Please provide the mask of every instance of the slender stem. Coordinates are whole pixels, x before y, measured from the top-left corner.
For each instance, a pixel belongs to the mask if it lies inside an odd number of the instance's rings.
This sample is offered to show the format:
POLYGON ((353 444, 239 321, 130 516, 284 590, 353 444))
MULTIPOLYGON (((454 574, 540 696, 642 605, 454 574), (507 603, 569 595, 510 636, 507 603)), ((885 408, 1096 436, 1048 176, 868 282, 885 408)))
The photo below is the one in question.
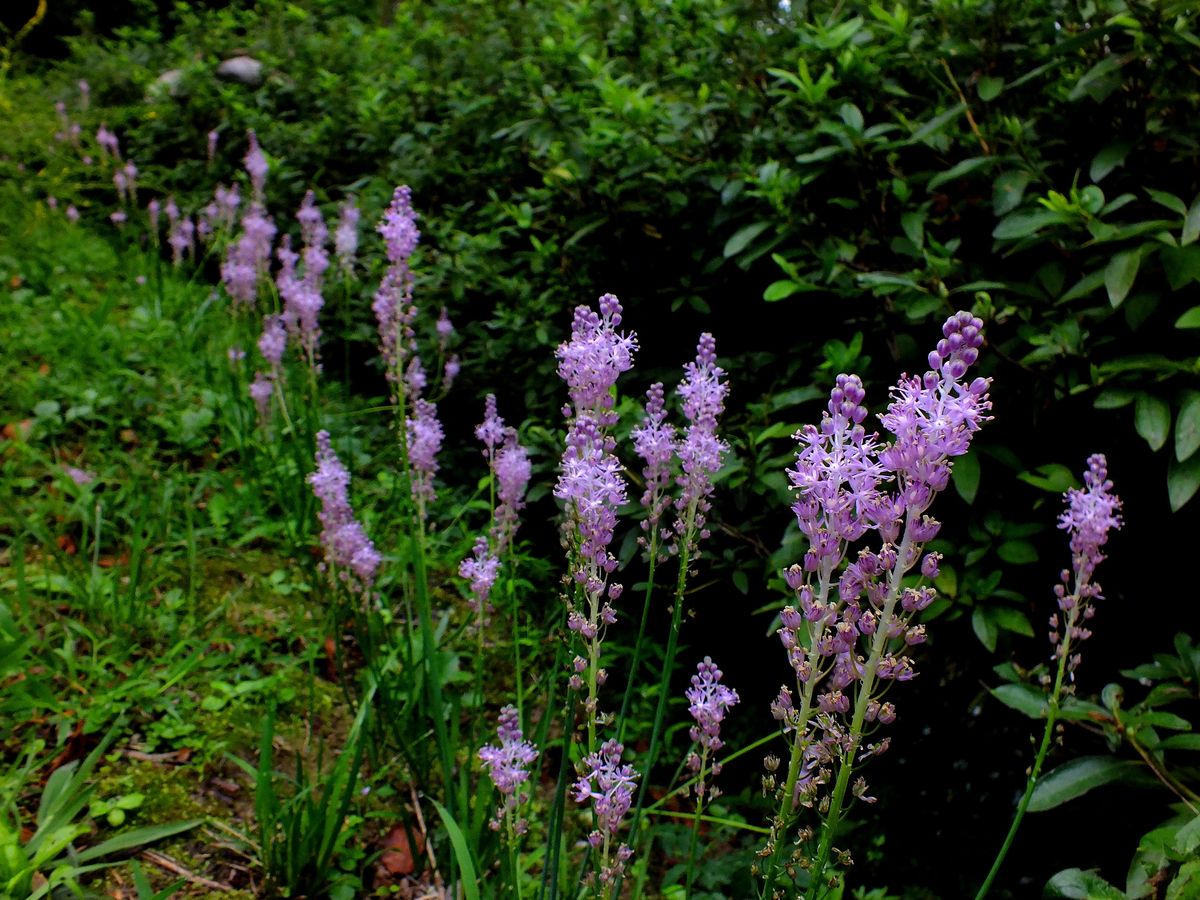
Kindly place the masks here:
POLYGON ((518 721, 524 724, 523 706, 524 694, 521 648, 520 623, 520 609, 516 599, 515 584, 515 562, 510 555, 509 564, 509 575, 506 585, 507 594, 512 616, 512 632, 514 667, 514 690, 518 715, 518 721))
POLYGON ((987 896, 1012 844, 1029 805, 1046 756, 1050 746, 1060 707, 1060 698, 1066 670, 1075 618, 1074 609, 1066 628, 1054 686, 1047 707, 1046 723, 1038 751, 1028 777, 1025 789, 1008 832, 987 876, 976 895, 976 900, 982 900, 987 896))
MULTIPOLYGON (((697 776, 691 778, 645 808, 644 812, 648 814, 685 816, 689 815, 684 813, 673 813, 660 810, 660 807, 679 794, 686 791, 697 781, 697 776)), ((725 758, 724 765, 778 738, 778 732, 772 732, 731 754, 725 758)), ((742 827, 752 830, 760 830, 765 832, 768 830, 746 825, 742 827)))
MULTIPOLYGON (((770 834, 770 829, 763 826, 757 826, 722 817, 706 814, 699 817, 701 821, 734 829, 761 834, 770 834)), ((695 813, 690 813, 662 810, 652 810, 648 809, 646 814, 678 819, 692 819, 695 813)), ((641 895, 635 893, 635 897, 641 895)))
POLYGON ((618 741, 623 741, 628 710, 637 679, 643 644, 647 627, 653 589, 658 550, 657 528, 653 528, 649 544, 649 565, 646 588, 639 628, 618 719, 618 741))
POLYGON ((630 832, 632 841, 638 842, 638 829, 643 809, 646 793, 662 735, 669 695, 670 681, 677 651, 689 562, 689 551, 694 523, 695 509, 694 504, 688 508, 683 536, 679 548, 679 570, 672 612, 672 618, 659 686, 659 693, 649 748, 646 757, 630 832))
POLYGON ((693 818, 687 858, 685 893, 685 900, 691 897, 694 874, 694 863, 703 811, 705 792, 704 780, 708 758, 708 748, 705 747, 700 757, 700 764, 698 776, 696 807, 693 818))

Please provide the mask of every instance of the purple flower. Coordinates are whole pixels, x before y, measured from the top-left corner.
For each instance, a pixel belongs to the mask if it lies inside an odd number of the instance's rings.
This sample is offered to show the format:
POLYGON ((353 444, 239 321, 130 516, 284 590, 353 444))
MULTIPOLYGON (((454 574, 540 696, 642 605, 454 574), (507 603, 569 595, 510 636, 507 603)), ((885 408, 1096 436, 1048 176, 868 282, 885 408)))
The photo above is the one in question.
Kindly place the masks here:
POLYGON ((437 455, 440 451, 444 435, 437 413, 436 405, 423 399, 418 399, 415 404, 414 415, 407 420, 407 441, 408 459, 411 471, 412 493, 418 505, 419 513, 424 516, 425 505, 435 499, 436 495, 433 485, 433 477, 438 470, 437 455))
POLYGON ((118 210, 111 213, 109 217, 113 224, 119 227, 124 225, 127 220, 127 214, 122 210, 118 210))
MULTIPOLYGON (((575 310, 570 341, 561 344, 556 351, 559 375, 567 383, 576 416, 588 411, 610 411, 614 402, 610 392, 619 375, 633 367, 633 354, 637 348, 636 336, 618 332, 617 328, 621 323, 621 306, 615 295, 605 294, 599 298, 599 315, 586 306, 578 306, 575 310)), ((599 421, 606 426, 612 424, 605 415, 599 421)))
POLYGON ((485 410, 483 422, 476 426, 474 432, 475 436, 485 447, 484 456, 491 460, 497 447, 503 442, 505 435, 504 419, 498 415, 495 394, 488 394, 485 399, 485 410))
MULTIPOLYGON (((689 712, 696 723, 689 731, 690 739, 699 744, 705 754, 719 750, 724 745, 719 737, 721 724, 729 709, 740 701, 735 691, 720 683, 723 673, 712 661, 710 657, 706 657, 698 666, 697 673, 691 677, 691 686, 684 694, 689 703, 689 712)), ((700 761, 697 757, 693 770, 698 770, 700 761)), ((713 775, 718 774, 714 766, 713 775)))
POLYGON ((213 162, 218 144, 219 134, 216 129, 212 129, 207 134, 207 159, 209 163, 213 162))
POLYGON ((531 464, 526 450, 518 441, 515 429, 506 429, 505 442, 493 461, 499 503, 495 516, 494 533, 498 554, 510 545, 519 520, 518 513, 524 506, 524 495, 531 476, 531 464))
POLYGON ((80 215, 77 209, 74 205, 69 205, 65 211, 65 215, 68 221, 72 223, 78 222, 80 215))
POLYGON ((660 521, 669 501, 665 493, 671 481, 671 464, 676 452, 675 428, 665 421, 665 397, 663 383, 654 383, 648 391, 644 418, 641 425, 633 429, 631 434, 636 452, 645 463, 643 474, 645 488, 641 501, 647 512, 647 516, 641 527, 655 536, 660 521))
POLYGON ((147 211, 151 230, 155 236, 156 242, 159 228, 160 206, 159 202, 156 198, 152 198, 147 205, 147 211))
POLYGON ((195 242, 195 226, 190 218, 180 218, 174 222, 169 232, 168 243, 172 250, 172 260, 174 265, 180 265, 186 251, 189 256, 194 254, 195 242))
POLYGON ((95 480, 95 474, 74 466, 64 466, 63 470, 73 483, 80 487, 85 486, 91 483, 95 480))
POLYGON ((290 249, 290 235, 284 235, 275 253, 280 264, 276 276, 276 285, 283 304, 282 318, 289 332, 297 338, 307 361, 312 368, 318 368, 317 358, 320 333, 318 317, 324 303, 322 295, 312 279, 297 276, 295 267, 300 256, 290 249))
POLYGON ((388 378, 395 383, 403 370, 406 356, 415 351, 412 324, 416 314, 412 301, 413 282, 409 260, 421 235, 416 226, 416 215, 411 204, 411 190, 406 186, 396 187, 392 202, 376 229, 384 237, 389 265, 375 297, 372 307, 377 319, 381 351, 385 361, 388 378))
POLYGON ((95 135, 95 139, 100 148, 115 159, 120 159, 119 142, 115 134, 106 128, 105 124, 102 123, 95 135))
POLYGON ((906 509, 923 512, 936 494, 947 486, 952 466, 950 458, 967 453, 973 435, 990 416, 985 413, 992 408, 988 395, 989 379, 977 378, 968 384, 963 381, 969 366, 975 362, 983 342, 982 321, 967 312, 960 312, 947 320, 943 327, 943 338, 928 358, 931 369, 922 378, 902 376, 892 392, 892 401, 880 422, 895 438, 878 457, 886 470, 895 474, 900 489, 895 519, 906 509))
MULTIPOLYGON (((1119 514, 1121 500, 1111 492, 1113 485, 1108 478, 1106 458, 1100 453, 1088 458, 1088 469, 1084 474, 1084 490, 1071 488, 1063 496, 1067 509, 1059 516, 1059 528, 1069 532, 1072 557, 1072 570, 1061 572, 1060 584, 1054 588, 1060 614, 1052 615, 1050 639, 1056 645, 1055 656, 1061 657, 1069 652, 1072 644, 1088 639, 1092 634, 1083 624, 1094 616, 1094 601, 1103 599, 1101 586, 1094 579, 1095 569, 1105 558, 1101 548, 1107 543, 1108 531, 1122 528, 1123 522, 1119 514), (1074 589, 1068 592, 1074 575, 1074 589)), ((1074 653, 1065 663, 1072 673, 1080 662, 1080 654, 1074 653)))
POLYGON ((255 305, 259 278, 265 277, 268 272, 272 245, 276 232, 274 223, 259 203, 252 203, 242 218, 242 232, 237 241, 230 244, 221 267, 222 279, 231 298, 237 303, 247 306, 255 305))
POLYGON ((1107 463, 1104 454, 1095 454, 1088 458, 1088 469, 1084 474, 1084 490, 1070 489, 1063 495, 1067 508, 1059 517, 1059 528, 1070 533, 1070 548, 1074 556, 1074 566, 1078 577, 1090 578, 1095 568, 1105 558, 1101 550, 1107 541, 1109 530, 1121 529, 1123 522, 1118 512, 1121 507, 1121 499, 1110 493, 1114 484, 1107 478, 1107 463))
POLYGON ((352 274, 354 266, 354 261, 358 246, 358 225, 361 214, 353 198, 349 198, 341 205, 339 223, 335 232, 334 242, 335 250, 342 271, 347 274, 352 274))
POLYGON ((76 83, 80 94, 81 104, 84 109, 88 108, 90 97, 90 85, 86 80, 81 79, 76 83))
POLYGON ((270 403, 274 388, 274 384, 270 377, 260 372, 256 372, 255 377, 249 387, 249 393, 254 403, 261 422, 266 422, 270 414, 270 403))
POLYGON ((620 764, 624 747, 615 740, 609 740, 596 752, 585 757, 582 763, 582 774, 573 786, 575 802, 581 804, 591 801, 595 818, 596 829, 587 838, 593 848, 600 850, 601 882, 607 884, 616 880, 623 871, 624 864, 632 855, 627 845, 621 844, 613 855, 610 844, 612 837, 618 833, 623 819, 632 804, 633 794, 639 774, 630 766, 620 764))
MULTIPOLYGON (((487 770, 490 779, 502 796, 502 801, 491 827, 498 829, 503 818, 508 814, 513 813, 524 799, 520 786, 530 779, 529 766, 537 759, 538 751, 533 744, 523 739, 517 710, 510 704, 500 711, 497 731, 499 745, 486 745, 478 751, 479 758, 487 770)), ((517 835, 525 832, 526 824, 523 820, 518 820, 512 824, 517 835)))
POLYGON ((267 315, 263 321, 263 330, 258 342, 258 347, 262 356, 270 365, 273 371, 277 371, 281 365, 287 342, 287 332, 280 315, 267 315))
POLYGON ((490 553, 487 537, 480 536, 476 539, 472 556, 461 561, 458 572, 461 577, 468 580, 471 596, 469 607, 476 615, 478 624, 482 626, 485 616, 492 611, 489 596, 497 578, 499 570, 499 559, 490 553))
POLYGON ((457 378, 461 371, 461 362, 457 354, 451 354, 446 360, 443 371, 442 388, 443 393, 448 392, 457 378))
POLYGON ((444 352, 450 339, 455 333, 454 327, 448 316, 447 308, 442 307, 437 321, 435 326, 439 341, 439 348, 444 352))
POLYGON ((723 411, 728 385, 721 379, 725 372, 716 364, 715 341, 711 334, 705 333, 700 336, 695 361, 685 366, 685 376, 678 389, 688 425, 684 436, 677 446, 676 451, 681 463, 681 473, 677 480, 682 491, 674 506, 681 515, 675 526, 676 535, 694 552, 697 538, 707 537, 706 516, 710 506, 708 498, 712 491, 712 477, 720 468, 722 455, 729 447, 716 436, 717 420, 723 411))
POLYGON ((328 432, 320 431, 317 435, 316 470, 307 477, 314 494, 321 504, 321 510, 318 515, 323 529, 320 537, 325 553, 325 561, 337 577, 357 592, 368 593, 372 587, 382 559, 359 522, 354 517, 348 496, 350 476, 332 449, 328 432))
POLYGON ((247 134, 249 145, 244 161, 245 168, 250 177, 255 203, 262 203, 264 198, 265 180, 269 170, 269 164, 258 142, 255 132, 251 129, 247 134))
POLYGON ((214 190, 214 202, 216 210, 215 220, 223 227, 232 228, 236 220, 238 210, 241 200, 239 189, 237 185, 227 188, 219 183, 214 190))

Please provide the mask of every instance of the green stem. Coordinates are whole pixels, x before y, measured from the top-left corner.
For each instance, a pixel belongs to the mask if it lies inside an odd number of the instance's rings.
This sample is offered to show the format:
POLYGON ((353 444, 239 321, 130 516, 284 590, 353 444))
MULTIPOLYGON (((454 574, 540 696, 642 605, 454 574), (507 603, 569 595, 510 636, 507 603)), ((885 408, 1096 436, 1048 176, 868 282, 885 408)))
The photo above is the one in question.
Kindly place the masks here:
POLYGON ((707 762, 708 750, 706 746, 701 755, 698 776, 696 808, 693 817, 687 857, 685 892, 685 900, 691 897, 694 874, 694 863, 703 811, 705 792, 704 778, 707 762))
POLYGON ((653 590, 658 550, 657 527, 652 532, 649 544, 649 565, 646 588, 639 627, 618 719, 618 742, 623 741, 628 711, 637 677, 648 620, 653 590))
POLYGON ((1068 663, 1072 632, 1076 619, 1077 602, 1065 626, 1065 634, 1053 689, 1047 707, 1046 723, 1038 751, 1028 777, 1025 789, 1008 832, 987 876, 976 895, 976 900, 986 897, 1012 845, 1030 802, 1047 753, 1049 749, 1060 709, 1061 692, 1068 663))
POLYGON ((662 735, 669 695, 670 681, 677 651, 689 562, 689 549, 694 523, 695 509, 693 504, 687 511, 686 523, 679 549, 679 570, 672 612, 672 618, 659 686, 659 693, 649 747, 645 761, 634 814, 630 828, 631 839, 635 845, 639 842, 639 825, 645 801, 645 797, 662 735))

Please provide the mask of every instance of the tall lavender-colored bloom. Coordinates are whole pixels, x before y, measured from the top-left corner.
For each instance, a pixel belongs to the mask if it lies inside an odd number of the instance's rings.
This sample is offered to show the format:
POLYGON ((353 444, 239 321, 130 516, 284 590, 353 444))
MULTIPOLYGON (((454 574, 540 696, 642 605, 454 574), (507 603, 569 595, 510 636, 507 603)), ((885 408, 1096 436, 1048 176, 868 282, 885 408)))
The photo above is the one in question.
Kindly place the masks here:
POLYGON ((465 558, 460 564, 458 572, 460 576, 468 581, 471 595, 469 607, 476 616, 477 626, 482 627, 487 617, 493 610, 489 597, 499 573, 499 559, 489 550, 487 537, 481 536, 476 539, 472 556, 465 558))
POLYGON ((242 232, 237 241, 230 245, 221 267, 222 279, 228 292, 235 303, 250 307, 255 305, 259 279, 268 275, 272 245, 276 234, 276 227, 260 203, 253 202, 242 217, 242 232))
POLYGON ((396 188, 392 201, 376 230, 384 237, 389 266, 376 293, 373 308, 377 319, 381 351, 385 361, 388 378, 394 382, 401 378, 407 356, 415 350, 412 323, 417 311, 412 303, 413 281, 409 261, 420 238, 420 232, 416 225, 417 217, 411 202, 411 190, 406 185, 396 188))
MULTIPOLYGON (((645 416, 641 425, 633 430, 631 434, 636 452, 645 463, 643 474, 645 488, 641 501, 647 512, 647 517, 641 522, 641 528, 650 534, 650 542, 657 546, 657 531, 660 521, 670 502, 666 492, 672 480, 671 464, 677 449, 674 426, 666 422, 664 385, 656 382, 648 389, 645 416)), ((638 542, 647 543, 644 536, 638 542)))
POLYGON ((491 466, 496 449, 503 443, 505 435, 505 428, 504 419, 498 414, 495 394, 488 394, 485 399, 484 421, 475 427, 474 435, 485 447, 484 454, 491 466))
MULTIPOLYGON (((1061 573, 1061 583, 1054 587, 1062 622, 1057 614, 1051 617, 1051 639, 1055 646, 1055 656, 1060 657, 1070 652, 1072 645, 1091 637, 1091 632, 1081 624, 1091 619, 1095 610, 1092 602, 1103 598, 1101 586, 1094 579, 1095 569, 1105 557, 1101 549, 1107 543, 1109 530, 1121 529, 1123 523, 1119 513, 1122 501, 1112 492, 1113 484, 1108 478, 1106 457, 1099 453, 1088 458, 1088 469, 1084 474, 1084 490, 1071 488, 1063 496, 1067 509, 1059 516, 1059 528, 1069 532, 1072 557, 1072 569, 1061 573), (1075 587, 1071 591, 1072 576, 1075 587)), ((1080 662, 1080 654, 1074 653, 1067 661, 1068 671, 1073 672, 1080 662)))
POLYGON ((185 217, 176 220, 169 233, 168 243, 172 249, 172 261, 174 265, 180 265, 185 253, 189 256, 193 256, 195 249, 195 225, 190 218, 185 217))
MULTIPOLYGON (((720 683, 724 674, 712 661, 710 657, 705 657, 698 667, 685 694, 689 704, 689 712, 695 723, 690 729, 689 736, 700 749, 699 753, 694 752, 689 755, 687 765, 693 772, 700 772, 706 767, 709 756, 724 747, 720 734, 721 725, 730 708, 740 702, 737 692, 720 683)), ((720 773, 721 765, 715 762, 708 770, 714 777, 720 773)), ((697 786, 697 794, 702 795, 705 790, 703 781, 697 786)))
POLYGON ((417 503, 419 515, 424 518, 426 505, 435 499, 436 493, 433 484, 433 478, 439 468, 437 455, 440 451, 444 435, 442 427, 437 417, 437 408, 435 404, 419 398, 415 404, 414 413, 407 421, 408 459, 411 471, 412 493, 417 503))
POLYGON ((366 594, 371 590, 382 559, 359 522, 355 519, 348 495, 350 476, 332 449, 328 432, 323 430, 317 433, 316 470, 307 477, 314 494, 321 504, 321 510, 318 515, 322 526, 321 541, 325 555, 325 561, 336 577, 356 592, 366 594))
POLYGON ((341 270, 348 275, 353 273, 355 258, 358 246, 358 226, 361 214, 352 196, 341 205, 339 223, 335 231, 334 242, 335 251, 341 270))
POLYGON ((270 415, 270 403, 274 389, 274 382, 267 374, 256 372, 254 379, 249 386, 249 393, 255 405, 260 423, 266 423, 270 415))
POLYGON ((517 710, 510 705, 501 710, 497 729, 498 745, 486 745, 478 751, 479 758, 487 770, 489 777, 503 799, 491 824, 493 830, 499 830, 504 822, 508 822, 514 834, 523 834, 527 828, 525 820, 519 817, 514 818, 519 806, 528 798, 521 787, 530 779, 529 768, 538 757, 537 747, 523 738, 517 710))
POLYGON ((251 180, 254 202, 260 204, 264 201, 265 182, 269 169, 269 164, 260 146, 255 132, 251 129, 247 134, 249 146, 244 159, 245 168, 251 180))
MULTIPOLYGON (((619 460, 612 454, 616 443, 606 430, 616 423, 612 391, 620 374, 632 367, 637 337, 616 331, 621 323, 621 306, 616 297, 607 293, 599 299, 599 314, 583 305, 575 309, 571 339, 558 347, 559 374, 567 384, 571 403, 563 409, 571 419, 554 495, 566 503, 568 515, 565 527, 571 554, 572 577, 582 593, 583 609, 570 602, 567 625, 588 643, 588 695, 584 703, 592 735, 598 709, 596 689, 607 677, 599 665, 599 645, 604 627, 617 619, 610 602, 620 595, 621 585, 607 582, 618 562, 609 550, 617 520, 617 511, 626 501, 626 485, 619 460)), ((581 686, 579 657, 571 685, 581 686)))
POLYGON ((95 135, 96 142, 105 153, 118 160, 120 159, 119 144, 118 137, 102 123, 95 135))
POLYGON ((263 318, 263 330, 258 342, 258 347, 261 354, 271 367, 273 373, 278 373, 281 366, 287 342, 287 332, 281 317, 277 315, 270 315, 263 318))
POLYGON ((715 340, 711 334, 703 333, 699 340, 696 359, 685 367, 685 377, 678 389, 688 426, 677 448, 682 470, 678 480, 681 493, 675 504, 679 517, 675 525, 675 533, 690 554, 694 553, 698 539, 707 537, 706 518, 710 506, 709 497, 713 488, 711 477, 720 469, 722 455, 729 447, 716 436, 717 421, 723 410, 729 385, 721 379, 725 372, 716 364, 715 340))
POLYGON ((283 303, 283 320, 290 334, 296 337, 311 368, 318 369, 319 313, 325 303, 321 291, 323 274, 328 266, 328 256, 324 247, 327 237, 327 230, 316 206, 313 194, 310 190, 306 195, 297 216, 301 226, 303 244, 302 253, 298 254, 291 250, 290 237, 285 234, 277 251, 280 266, 276 276, 276 284, 283 303), (296 265, 302 259, 305 266, 301 275, 297 273, 296 265))
POLYGON ((496 543, 497 553, 502 553, 511 543, 519 521, 519 511, 524 508, 524 495, 531 476, 531 465, 527 450, 518 442, 516 429, 506 429, 504 443, 494 460, 498 504, 495 515, 493 535, 496 543))
POLYGON ((219 133, 216 129, 212 129, 207 134, 206 154, 208 163, 212 163, 215 157, 219 137, 219 133))
POLYGON ((614 849, 612 842, 632 804, 633 794, 639 774, 630 766, 621 764, 624 747, 615 740, 609 740, 598 751, 587 756, 582 762, 582 774, 573 786, 575 802, 581 804, 592 802, 595 828, 588 837, 589 844, 600 853, 600 880, 601 884, 610 884, 620 877, 632 852, 627 845, 621 844, 614 849))

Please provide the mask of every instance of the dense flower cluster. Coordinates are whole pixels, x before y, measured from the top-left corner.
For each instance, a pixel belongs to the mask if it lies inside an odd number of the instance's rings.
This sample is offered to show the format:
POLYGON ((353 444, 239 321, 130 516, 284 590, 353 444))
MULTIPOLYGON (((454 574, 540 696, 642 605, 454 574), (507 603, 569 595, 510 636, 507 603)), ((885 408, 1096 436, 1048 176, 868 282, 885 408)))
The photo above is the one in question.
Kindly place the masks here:
MULTIPOLYGON (((499 829, 505 818, 516 812, 520 804, 526 799, 520 787, 530 779, 529 768, 538 756, 537 748, 531 743, 523 739, 517 710, 511 704, 502 709, 499 718, 497 733, 499 744, 483 746, 477 753, 488 772, 489 777, 503 798, 491 825, 493 829, 499 829)), ((521 817, 512 822, 513 831, 517 834, 525 833, 528 825, 521 817)))
POLYGON ((407 419, 407 436, 408 456, 412 481, 412 493, 424 518, 425 505, 435 499, 436 495, 432 479, 439 467, 437 456, 441 448, 444 432, 438 419, 436 405, 424 399, 417 399, 413 415, 407 419))
POLYGON ((355 259, 358 247, 358 225, 361 214, 353 198, 349 198, 341 206, 339 222, 335 232, 334 241, 335 252, 342 272, 347 275, 353 275, 355 259))
POLYGON ((709 497, 713 488, 712 477, 720 468, 722 454, 729 448, 716 435, 717 420, 723 411, 729 385, 721 379, 725 372, 716 364, 715 340, 711 334, 703 333, 699 340, 696 359, 685 367, 685 376, 678 389, 687 426, 676 450, 682 468, 677 480, 681 495, 674 502, 679 517, 674 525, 676 538, 690 554, 694 553, 697 540, 708 536, 706 520, 710 504, 709 497))
MULTIPOLYGON (((923 546, 936 536, 941 525, 926 513, 937 493, 948 486, 954 458, 967 452, 974 434, 989 417, 988 379, 965 380, 983 342, 982 321, 963 311, 944 322, 942 338, 927 359, 931 368, 921 377, 902 376, 880 421, 891 437, 885 442, 866 430, 865 391, 856 375, 839 375, 819 426, 808 425, 795 435, 799 445, 795 466, 787 473, 798 496, 792 510, 809 544, 803 560, 785 574, 798 602, 782 610, 779 634, 796 677, 796 695, 785 686, 772 705, 772 713, 792 739, 792 753, 781 797, 785 813, 798 804, 813 805, 822 786, 837 772, 831 815, 839 816, 850 770, 865 758, 886 751, 889 739, 862 746, 866 728, 893 721, 896 707, 880 698, 887 682, 909 680, 917 675, 907 649, 925 640, 925 629, 912 620, 936 598, 932 587, 902 584, 904 576, 916 567, 924 578, 937 577, 940 556, 923 552, 923 546), (872 531, 879 535, 879 548, 862 548, 847 562, 849 547, 872 531)), ((853 786, 853 795, 869 803, 861 777, 853 786)))
POLYGON ((641 524, 642 529, 649 534, 652 542, 656 543, 656 531, 670 501, 666 492, 672 481, 672 464, 676 451, 675 427, 666 421, 664 385, 660 382, 652 385, 648 391, 643 422, 631 432, 635 451, 645 464, 643 469, 644 489, 641 501, 648 514, 641 524))
POLYGON ((377 228, 378 232, 384 238, 389 266, 375 295, 373 310, 377 320, 381 351, 384 358, 389 379, 396 381, 400 379, 408 355, 411 351, 414 338, 412 324, 417 311, 412 302, 413 281, 409 261, 420 239, 420 232, 416 224, 417 216, 411 204, 411 189, 407 186, 396 187, 391 205, 386 210, 377 228))
POLYGON ((489 597, 498 575, 500 560, 490 552, 487 537, 481 536, 476 539, 472 556, 463 559, 459 567, 459 575, 468 581, 471 598, 469 607, 476 616, 477 624, 481 627, 493 608, 489 597))
MULTIPOLYGON (((724 674, 712 661, 710 657, 705 657, 691 678, 691 686, 684 692, 689 704, 689 712, 695 723, 689 730, 690 739, 699 747, 699 752, 692 751, 687 760, 688 769, 703 774, 706 767, 712 776, 720 775, 721 763, 714 762, 708 767, 708 757, 724 746, 720 736, 721 725, 730 708, 740 702, 737 692, 720 683, 724 674)), ((702 779, 696 789, 698 795, 705 793, 705 784, 702 779)))
POLYGON ((581 804, 592 802, 595 826, 588 838, 589 845, 600 852, 600 881, 604 884, 612 883, 622 874, 625 863, 633 853, 627 845, 621 844, 613 850, 611 844, 632 804, 633 794, 639 774, 629 765, 620 763, 624 748, 617 740, 609 740, 601 746, 600 750, 585 757, 582 763, 582 773, 573 786, 575 802, 581 804))
POLYGON ((355 519, 348 495, 350 476, 332 449, 328 431, 321 431, 317 433, 316 470, 307 477, 314 494, 321 504, 319 518, 322 528, 320 539, 325 553, 325 563, 340 580, 357 592, 368 593, 372 588, 382 558, 359 522, 355 519))
MULTIPOLYGON (((1107 542, 1109 531, 1120 529, 1123 523, 1119 513, 1122 501, 1112 492, 1113 484, 1108 478, 1106 457, 1100 453, 1088 458, 1088 469, 1084 474, 1084 490, 1070 488, 1063 497, 1067 508, 1059 517, 1059 528, 1069 532, 1072 557, 1072 570, 1063 570, 1055 590, 1059 612, 1050 617, 1050 639, 1055 645, 1055 657, 1070 653, 1072 645, 1091 637, 1091 631, 1082 625, 1094 616, 1093 602, 1103 598, 1101 586, 1094 579, 1095 568, 1105 559, 1102 549, 1107 542), (1072 577, 1075 585, 1071 591, 1072 577)), ((1081 658, 1077 651, 1067 661, 1068 670, 1073 672, 1081 658)))

